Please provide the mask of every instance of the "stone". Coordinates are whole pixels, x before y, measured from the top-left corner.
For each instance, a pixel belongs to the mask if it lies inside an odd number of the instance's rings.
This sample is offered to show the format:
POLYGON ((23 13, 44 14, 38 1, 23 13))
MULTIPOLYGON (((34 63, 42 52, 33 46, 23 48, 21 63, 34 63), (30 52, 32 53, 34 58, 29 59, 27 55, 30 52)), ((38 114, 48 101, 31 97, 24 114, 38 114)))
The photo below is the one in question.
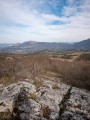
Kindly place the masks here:
POLYGON ((61 120, 65 119, 63 120, 89 120, 90 118, 90 92, 86 90, 77 88, 76 87, 72 87, 72 90, 70 92, 70 98, 67 100, 66 101, 64 107, 65 107, 63 112, 60 117, 61 119, 61 120))
POLYGON ((0 84, 1 88, 0 87, 1 92, 0 97, 0 116, 2 116, 2 119, 0 117, 0 120, 3 120, 4 118, 6 119, 11 117, 11 119, 15 118, 18 120, 18 119, 23 120, 89 120, 90 118, 90 92, 84 89, 80 89, 75 87, 71 87, 67 85, 60 82, 58 84, 57 82, 45 79, 45 81, 43 78, 43 83, 45 84, 38 88, 38 91, 36 91, 36 86, 30 83, 29 84, 29 79, 26 83, 26 81, 22 81, 6 86, 0 84))

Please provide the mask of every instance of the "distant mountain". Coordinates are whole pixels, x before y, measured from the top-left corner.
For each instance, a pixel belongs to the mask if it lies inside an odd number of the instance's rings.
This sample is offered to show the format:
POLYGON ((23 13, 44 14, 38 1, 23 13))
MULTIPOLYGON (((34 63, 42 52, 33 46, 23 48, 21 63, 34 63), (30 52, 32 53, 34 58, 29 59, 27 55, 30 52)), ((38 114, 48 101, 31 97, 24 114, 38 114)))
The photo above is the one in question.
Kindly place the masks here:
POLYGON ((25 42, 17 45, 16 44, 12 46, 8 47, 4 49, 2 49, 3 52, 18 53, 30 53, 40 51, 45 51, 43 50, 47 51, 46 50, 52 51, 56 51, 61 50, 68 49, 71 45, 67 43, 56 43, 42 42, 37 42, 27 41, 29 42, 25 42))
POLYGON ((0 50, 3 50, 1 49, 6 48, 12 46, 12 44, 2 44, 4 43, 0 44, 0 50))
POLYGON ((3 46, 3 49, 0 49, 4 52, 17 53, 29 53, 36 52, 41 51, 39 52, 43 51, 44 53, 44 49, 46 51, 66 51, 70 50, 68 51, 73 50, 77 50, 86 51, 90 51, 90 39, 86 39, 88 40, 85 40, 71 44, 69 43, 61 43, 51 42, 53 43, 47 42, 43 42, 29 41, 23 43, 15 44, 14 45, 5 47, 5 49, 3 46))
POLYGON ((74 44, 75 49, 88 50, 90 50, 90 37, 89 39, 78 42, 74 44))

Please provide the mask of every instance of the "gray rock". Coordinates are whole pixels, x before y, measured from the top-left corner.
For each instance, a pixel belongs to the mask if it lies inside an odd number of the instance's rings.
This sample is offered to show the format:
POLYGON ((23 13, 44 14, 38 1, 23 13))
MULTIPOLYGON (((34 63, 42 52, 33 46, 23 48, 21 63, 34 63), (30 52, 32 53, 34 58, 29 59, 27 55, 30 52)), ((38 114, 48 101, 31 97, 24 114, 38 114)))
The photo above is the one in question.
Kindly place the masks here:
POLYGON ((45 79, 43 83, 44 83, 44 88, 43 86, 38 89, 38 91, 36 91, 36 87, 32 84, 28 82, 23 81, 6 86, 6 87, 1 84, 0 85, 1 94, 0 95, 0 116, 2 116, 6 115, 6 118, 9 118, 13 113, 13 117, 22 120, 62 120, 89 120, 90 118, 90 92, 83 89, 79 89, 74 87, 73 86, 70 92, 68 97, 64 97, 68 95, 68 91, 70 88, 70 86, 60 83, 58 83, 54 81, 50 81, 45 79), (62 107, 62 112, 59 110, 61 110, 62 107), (62 105, 60 104, 63 103, 62 105), (61 112, 61 114, 59 113, 61 112))
POLYGON ((20 91, 17 96, 16 95, 14 100, 13 107, 13 118, 14 118, 17 119, 15 118, 22 120, 30 120, 30 114, 31 108, 31 104, 28 98, 28 94, 25 88, 21 88, 20 91))
POLYGON ((90 92, 86 90, 83 89, 83 90, 73 87, 70 93, 70 98, 67 100, 66 101, 64 105, 64 110, 60 117, 61 120, 89 120, 90 118, 90 92))

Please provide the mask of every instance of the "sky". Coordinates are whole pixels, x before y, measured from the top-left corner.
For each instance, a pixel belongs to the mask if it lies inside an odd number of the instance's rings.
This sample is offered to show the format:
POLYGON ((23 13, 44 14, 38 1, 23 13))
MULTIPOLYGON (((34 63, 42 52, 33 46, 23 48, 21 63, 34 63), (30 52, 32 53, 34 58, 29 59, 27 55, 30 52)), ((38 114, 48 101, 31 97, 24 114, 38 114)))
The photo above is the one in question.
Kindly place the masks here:
POLYGON ((26 41, 30 41, 49 42, 77 42, 86 39, 90 38, 90 0, 0 0, 0 43, 17 43, 26 41))

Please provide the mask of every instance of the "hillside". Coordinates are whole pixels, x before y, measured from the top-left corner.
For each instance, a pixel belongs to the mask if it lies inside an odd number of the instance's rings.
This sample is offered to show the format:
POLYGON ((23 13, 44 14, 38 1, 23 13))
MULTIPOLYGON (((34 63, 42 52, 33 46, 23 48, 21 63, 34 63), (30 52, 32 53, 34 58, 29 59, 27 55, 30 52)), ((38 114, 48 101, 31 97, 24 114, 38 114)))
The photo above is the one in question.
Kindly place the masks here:
POLYGON ((74 46, 76 49, 86 50, 90 50, 90 39, 86 39, 88 40, 85 40, 75 43, 74 46))
POLYGON ((0 50, 4 49, 8 47, 12 46, 12 44, 0 44, 0 50))
POLYGON ((90 39, 86 39, 88 40, 83 40, 83 41, 71 44, 69 43, 58 43, 52 42, 54 43, 46 42, 41 42, 29 41, 22 43, 18 44, 14 44, 14 45, 9 47, 7 46, 8 47, 3 47, 3 49, 1 49, 3 53, 4 52, 17 53, 29 53, 41 51, 45 51, 43 50, 48 51, 48 50, 51 51, 70 51, 75 50, 75 51, 79 50, 84 51, 90 51, 90 39))

